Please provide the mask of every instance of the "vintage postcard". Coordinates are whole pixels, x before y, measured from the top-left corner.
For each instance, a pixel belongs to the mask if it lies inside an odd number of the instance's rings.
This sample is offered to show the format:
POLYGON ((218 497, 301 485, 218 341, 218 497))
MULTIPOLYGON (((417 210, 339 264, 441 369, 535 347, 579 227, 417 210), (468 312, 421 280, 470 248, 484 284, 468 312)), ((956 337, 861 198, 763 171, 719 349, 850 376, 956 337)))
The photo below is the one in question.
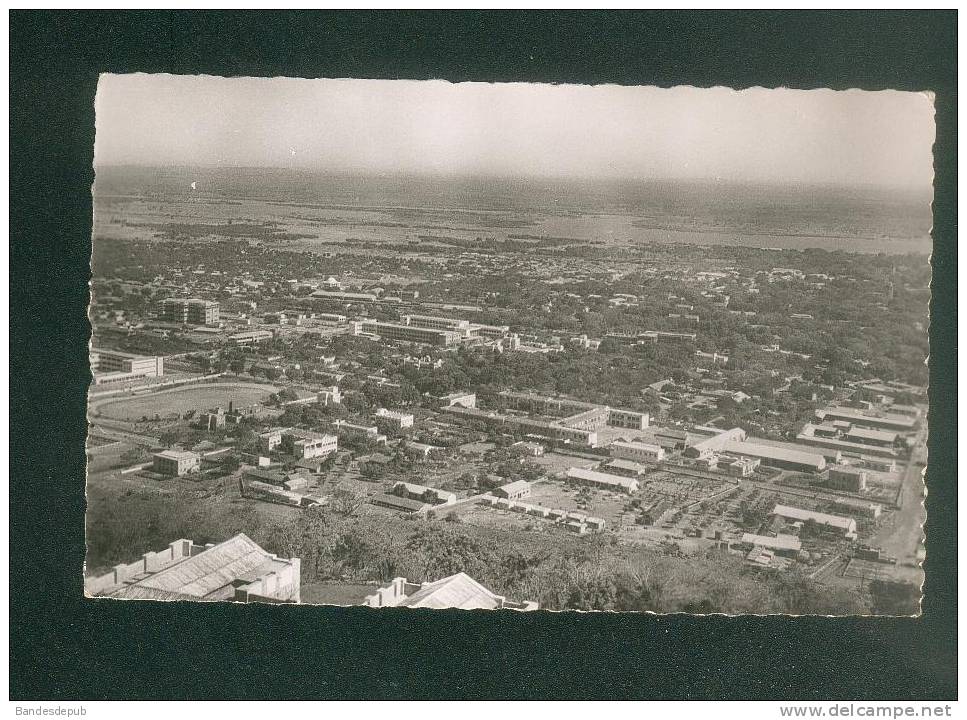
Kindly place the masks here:
POLYGON ((149 75, 102 75, 97 91, 90 357, 86 595, 97 598, 330 604, 383 607, 728 614, 916 615, 922 582, 934 109, 930 95, 904 92, 507 84, 149 75))

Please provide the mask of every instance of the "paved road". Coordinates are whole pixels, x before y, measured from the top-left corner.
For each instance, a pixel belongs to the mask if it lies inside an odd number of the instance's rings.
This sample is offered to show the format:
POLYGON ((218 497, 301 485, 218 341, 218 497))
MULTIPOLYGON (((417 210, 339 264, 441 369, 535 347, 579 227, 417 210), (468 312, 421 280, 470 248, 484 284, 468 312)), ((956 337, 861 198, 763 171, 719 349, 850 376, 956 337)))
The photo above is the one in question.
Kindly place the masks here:
POLYGON ((909 563, 917 564, 917 552, 921 549, 924 539, 924 534, 922 528, 926 515, 923 505, 924 489, 922 478, 923 461, 925 457, 923 447, 926 431, 922 430, 918 434, 914 450, 904 469, 902 477, 902 495, 900 501, 900 507, 894 514, 893 522, 889 525, 881 528, 871 543, 882 548, 886 554, 896 557, 898 562, 894 573, 898 578, 913 581, 922 576, 919 567, 904 567, 909 563))

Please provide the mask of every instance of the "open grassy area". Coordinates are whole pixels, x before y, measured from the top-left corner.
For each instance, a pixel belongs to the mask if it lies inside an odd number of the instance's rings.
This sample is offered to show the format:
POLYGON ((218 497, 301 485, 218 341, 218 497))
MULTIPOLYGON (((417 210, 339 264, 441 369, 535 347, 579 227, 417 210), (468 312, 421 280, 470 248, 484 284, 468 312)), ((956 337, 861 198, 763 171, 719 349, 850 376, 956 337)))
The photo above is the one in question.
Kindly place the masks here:
POLYGON ((269 385, 242 383, 219 383, 207 385, 195 385, 157 393, 117 399, 92 405, 92 414, 123 421, 135 421, 144 416, 151 418, 156 414, 164 417, 174 414, 180 415, 193 409, 200 412, 218 406, 226 408, 231 400, 239 408, 265 400, 279 388, 269 385))

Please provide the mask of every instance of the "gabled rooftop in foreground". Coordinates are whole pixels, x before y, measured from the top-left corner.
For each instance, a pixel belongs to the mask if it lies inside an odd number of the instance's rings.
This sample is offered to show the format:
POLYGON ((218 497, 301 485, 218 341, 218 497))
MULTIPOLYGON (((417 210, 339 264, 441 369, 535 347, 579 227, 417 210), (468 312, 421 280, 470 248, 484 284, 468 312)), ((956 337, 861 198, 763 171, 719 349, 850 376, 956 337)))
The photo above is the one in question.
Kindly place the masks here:
POLYGON ((411 583, 401 577, 395 578, 389 586, 380 589, 374 594, 366 598, 365 605, 372 607, 396 607, 446 609, 511 609, 525 611, 538 609, 538 603, 529 601, 514 602, 492 592, 463 572, 433 582, 411 583))
POLYGON ((164 551, 143 553, 141 559, 129 564, 116 565, 110 573, 85 579, 85 595, 129 599, 262 602, 300 602, 300 562, 299 558, 283 559, 264 550, 243 532, 215 545, 197 545, 186 539, 174 540, 164 551))

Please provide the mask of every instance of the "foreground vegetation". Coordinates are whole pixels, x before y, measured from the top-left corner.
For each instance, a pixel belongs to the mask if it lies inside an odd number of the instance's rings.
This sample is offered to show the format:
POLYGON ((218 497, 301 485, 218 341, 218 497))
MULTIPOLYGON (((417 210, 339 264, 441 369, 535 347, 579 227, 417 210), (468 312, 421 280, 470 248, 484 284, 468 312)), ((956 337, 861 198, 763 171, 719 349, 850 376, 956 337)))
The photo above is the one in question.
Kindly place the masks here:
POLYGON ((676 547, 649 549, 619 545, 607 536, 581 538, 537 533, 514 533, 468 526, 449 518, 403 518, 348 514, 320 508, 301 512, 243 502, 230 482, 196 491, 161 494, 154 490, 94 491, 90 492, 88 568, 103 569, 184 536, 203 543, 219 541, 242 531, 274 553, 302 558, 303 584, 332 579, 350 582, 383 582, 400 575, 413 581, 434 580, 462 570, 496 592, 514 599, 536 600, 546 609, 719 613, 867 614, 875 609, 870 595, 820 585, 797 573, 765 573, 743 565, 740 558, 717 551, 685 557, 676 547))

